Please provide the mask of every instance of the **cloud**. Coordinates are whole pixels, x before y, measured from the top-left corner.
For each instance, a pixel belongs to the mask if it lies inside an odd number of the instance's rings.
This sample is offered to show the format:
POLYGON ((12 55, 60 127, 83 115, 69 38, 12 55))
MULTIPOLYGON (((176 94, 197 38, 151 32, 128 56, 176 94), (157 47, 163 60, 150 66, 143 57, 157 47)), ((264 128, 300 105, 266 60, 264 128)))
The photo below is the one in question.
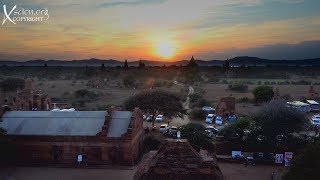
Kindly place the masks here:
POLYGON ((204 59, 225 59, 234 57, 239 56, 250 56, 268 59, 279 60, 285 59, 286 60, 309 59, 316 58, 320 58, 320 40, 313 41, 306 41, 294 44, 284 44, 286 43, 278 44, 273 44, 252 48, 242 49, 234 48, 228 49, 218 52, 211 51, 198 53, 197 56, 204 59))
POLYGON ((133 1, 121 1, 107 2, 100 4, 98 7, 110 8, 116 6, 129 6, 134 5, 151 4, 155 4, 162 3, 168 0, 135 0, 133 1))
MULTIPOLYGON (((34 24, 28 23, 20 23, 15 26, 1 28, 1 36, 0 48, 3 53, 33 54, 44 55, 40 58, 47 59, 53 57, 53 55, 68 58, 73 54, 75 59, 80 59, 89 56, 107 58, 136 58, 153 56, 150 50, 155 44, 161 41, 166 41, 173 45, 177 54, 176 61, 192 54, 198 54, 205 59, 231 56, 245 52, 244 49, 252 49, 269 45, 290 44, 313 40, 320 36, 320 14, 316 8, 319 1, 314 0, 303 1, 299 0, 164 0, 65 0, 4 0, 0 2, 10 2, 10 5, 18 4, 22 7, 33 7, 49 8, 50 20, 45 23, 34 24), (315 8, 307 8, 311 6, 315 8)), ((246 51, 254 54, 259 51, 246 51)), ((261 49, 259 54, 263 54, 261 49)))

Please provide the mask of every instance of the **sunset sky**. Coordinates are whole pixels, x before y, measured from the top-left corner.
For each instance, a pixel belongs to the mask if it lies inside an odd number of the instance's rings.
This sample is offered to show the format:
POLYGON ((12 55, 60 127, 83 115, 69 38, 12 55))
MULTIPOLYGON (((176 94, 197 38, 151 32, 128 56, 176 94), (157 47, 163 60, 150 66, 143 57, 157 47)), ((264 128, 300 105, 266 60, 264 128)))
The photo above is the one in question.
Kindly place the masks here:
POLYGON ((101 59, 134 60, 143 59, 165 61, 188 59, 193 55, 198 59, 209 60, 230 58, 244 55, 275 59, 293 59, 320 58, 320 0, 0 0, 0 6, 1 24, 4 16, 3 7, 4 3, 10 11, 15 4, 20 8, 31 9, 48 9, 50 17, 47 21, 34 23, 28 22, 6 23, 0 27, 0 60, 60 59, 70 60, 75 59, 86 59, 94 57, 101 59))

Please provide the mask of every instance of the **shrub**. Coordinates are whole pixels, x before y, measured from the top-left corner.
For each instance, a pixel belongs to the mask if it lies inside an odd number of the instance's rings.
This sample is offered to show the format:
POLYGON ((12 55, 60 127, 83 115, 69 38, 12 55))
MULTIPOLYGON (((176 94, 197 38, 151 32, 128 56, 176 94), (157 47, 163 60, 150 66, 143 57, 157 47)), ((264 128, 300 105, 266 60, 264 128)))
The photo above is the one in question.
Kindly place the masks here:
POLYGON ((241 92, 247 92, 248 90, 248 86, 244 84, 237 83, 235 84, 229 84, 228 87, 229 90, 241 92))
POLYGON ((258 102, 266 102, 270 101, 273 97, 274 94, 273 89, 272 87, 268 86, 259 86, 255 88, 254 89, 252 92, 254 96, 255 101, 258 102))
POLYGON ((197 123, 189 123, 189 124, 182 126, 178 129, 181 131, 181 137, 188 140, 188 142, 192 145, 195 150, 199 151, 200 149, 204 149, 212 153, 213 152, 215 152, 215 147, 213 143, 209 137, 207 135, 205 131, 205 127, 201 124, 197 123))
POLYGON ((203 98, 200 99, 196 102, 193 104, 192 105, 193 107, 197 107, 210 106, 211 105, 210 101, 207 100, 203 98))
POLYGON ((249 103, 250 102, 250 98, 246 97, 242 97, 236 100, 238 101, 236 102, 241 103, 249 103))
POLYGON ((222 82, 220 83, 224 84, 228 84, 228 81, 224 79, 220 81, 222 82))
POLYGON ((99 94, 95 92, 90 91, 85 89, 82 89, 78 90, 74 92, 74 96, 77 98, 84 98, 90 100, 90 99, 93 100, 97 98, 98 96, 99 98, 99 94))
POLYGON ((207 115, 207 112, 200 109, 193 109, 190 114, 191 114, 191 118, 198 120, 204 120, 207 115))
POLYGON ((223 135, 226 139, 230 139, 236 135, 237 135, 238 138, 242 138, 245 134, 244 133, 245 130, 249 130, 251 125, 252 120, 248 117, 244 117, 242 118, 241 118, 222 129, 219 133, 219 134, 223 135))

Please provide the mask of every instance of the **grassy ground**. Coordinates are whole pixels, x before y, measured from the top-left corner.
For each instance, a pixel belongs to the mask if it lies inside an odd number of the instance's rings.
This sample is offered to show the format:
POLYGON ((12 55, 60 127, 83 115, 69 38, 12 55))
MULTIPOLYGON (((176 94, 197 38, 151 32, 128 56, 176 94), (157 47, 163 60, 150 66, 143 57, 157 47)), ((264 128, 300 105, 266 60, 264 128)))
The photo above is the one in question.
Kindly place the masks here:
MULTIPOLYGON (((76 81, 70 80, 55 80, 53 81, 35 81, 34 84, 36 88, 41 89, 52 97, 58 98, 63 96, 64 93, 72 94, 76 90, 85 88, 92 91, 96 91, 101 93, 101 95, 97 101, 91 102, 86 104, 86 108, 90 110, 96 109, 99 107, 110 105, 120 105, 129 97, 145 89, 123 88, 112 86, 106 86, 101 89, 93 88, 89 88, 86 86, 87 82, 86 80, 80 80, 76 81)), ((248 85, 248 92, 240 92, 228 90, 228 84, 216 84, 206 83, 200 87, 206 91, 204 98, 214 103, 213 105, 218 103, 219 99, 226 96, 233 96, 238 99, 245 97, 251 98, 252 100, 253 96, 251 92, 257 85, 248 85)), ((271 86, 279 88, 280 95, 288 95, 294 99, 298 100, 308 95, 309 85, 273 85, 271 86)), ((240 113, 244 113, 253 111, 258 108, 252 104, 248 103, 237 103, 237 107, 240 113)), ((175 85, 169 88, 166 87, 158 88, 168 91, 179 93, 182 87, 175 85)), ((315 90, 320 89, 320 85, 315 85, 315 90)))
MULTIPOLYGON (((34 81, 34 86, 39 89, 48 94, 52 97, 54 102, 67 102, 71 104, 76 100, 71 96, 75 91, 81 89, 87 89, 91 91, 99 93, 99 97, 90 102, 86 102, 84 106, 75 108, 79 110, 101 110, 110 105, 120 105, 129 97, 147 88, 143 85, 150 80, 172 82, 176 80, 180 83, 186 83, 184 77, 186 70, 182 68, 170 69, 171 68, 163 69, 159 68, 139 70, 140 69, 134 69, 127 71, 115 68, 102 72, 94 68, 88 69, 94 73, 89 73, 83 68, 60 68, 50 67, 46 69, 42 67, 24 67, 8 68, 0 67, 0 81, 10 77, 16 77, 20 78, 31 77, 34 81), (95 72, 104 78, 109 79, 103 88, 93 88, 87 87, 88 82, 95 72), (141 84, 136 88, 125 88, 123 84, 123 78, 129 75, 135 79, 136 83, 141 84)), ((196 82, 205 92, 204 98, 210 101, 213 107, 216 105, 221 97, 233 95, 238 100, 244 97, 251 99, 253 98, 252 89, 260 84, 264 84, 268 81, 269 86, 278 87, 281 95, 289 95, 293 100, 298 100, 308 95, 309 86, 308 82, 314 82, 316 91, 320 89, 319 76, 318 71, 312 70, 298 69, 288 70, 288 73, 284 72, 284 69, 267 69, 255 70, 253 69, 244 71, 235 70, 232 77, 227 77, 218 69, 202 68, 197 72, 202 78, 201 83, 196 82), (248 92, 240 92, 228 90, 228 83, 239 83, 248 85, 248 92), (296 84, 280 84, 286 82, 300 82, 300 85, 296 84), (215 84, 210 80, 218 80, 215 84), (263 74, 258 75, 257 72, 263 72, 263 74)), ((254 112, 259 108, 250 103, 241 103, 238 101, 236 105, 236 111, 241 114, 245 114, 254 112)), ((164 86, 156 87, 164 90, 179 93, 183 87, 175 84, 171 86, 164 86)), ((0 100, 3 99, 4 95, 0 95, 0 100)))

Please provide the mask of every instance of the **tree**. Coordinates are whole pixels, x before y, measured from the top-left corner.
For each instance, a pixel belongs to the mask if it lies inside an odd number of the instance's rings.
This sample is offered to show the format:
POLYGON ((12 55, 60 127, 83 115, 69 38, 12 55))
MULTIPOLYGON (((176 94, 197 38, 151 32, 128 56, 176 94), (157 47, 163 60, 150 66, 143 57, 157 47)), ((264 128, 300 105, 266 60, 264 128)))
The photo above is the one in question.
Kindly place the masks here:
POLYGON ((255 88, 254 89, 252 92, 254 96, 255 101, 260 103, 262 102, 266 102, 270 101, 273 97, 274 95, 273 88, 269 86, 259 86, 255 88))
POLYGON ((167 117, 171 117, 175 115, 184 114, 185 112, 182 106, 181 100, 180 100, 179 96, 175 95, 175 94, 159 90, 147 90, 149 91, 144 91, 137 94, 129 98, 124 104, 125 108, 129 110, 136 108, 134 107, 138 107, 145 113, 149 113, 147 114, 153 115, 152 125, 154 126, 154 122, 156 115, 161 113, 162 114, 167 117))
POLYGON ((103 62, 100 68, 100 70, 104 71, 106 69, 104 64, 103 62))
POLYGON ((242 139, 244 137, 245 133, 246 130, 250 130, 251 127, 250 127, 252 123, 252 119, 249 117, 244 117, 242 118, 241 118, 222 129, 219 133, 225 137, 226 139, 230 139, 234 137, 237 137, 242 139))
POLYGON ((206 118, 207 114, 207 112, 201 109, 193 109, 190 114, 193 119, 202 120, 204 120, 206 118))
POLYGON ((10 78, 6 79, 1 82, 0 83, 0 87, 3 92, 10 92, 17 91, 19 89, 23 89, 25 85, 25 81, 23 79, 17 78, 10 78))
POLYGON ((230 67, 230 63, 228 58, 226 61, 225 59, 223 66, 224 70, 228 70, 230 67))
POLYGON ((145 65, 142 61, 141 59, 139 62, 139 66, 137 67, 142 68, 146 67, 145 66, 145 65))
POLYGON ((202 124, 196 123, 190 123, 186 125, 180 127, 179 130, 181 133, 181 137, 188 140, 191 145, 197 150, 204 149, 210 152, 215 152, 215 147, 210 138, 208 137, 206 131, 205 133, 205 128, 202 124))
POLYGON ((305 128, 308 124, 308 120, 303 113, 295 109, 286 106, 285 102, 281 101, 272 101, 266 105, 257 113, 253 116, 254 124, 254 129, 252 129, 253 137, 262 136, 267 143, 271 144, 277 141, 279 135, 285 139, 291 134, 295 132, 299 132, 305 128))
POLYGON ((310 144, 298 155, 294 158, 291 166, 289 171, 284 177, 285 180, 300 180, 302 179, 315 180, 319 179, 320 175, 320 141, 319 139, 315 142, 310 144))
POLYGON ((237 83, 233 84, 229 84, 228 87, 229 90, 234 91, 243 92, 247 92, 248 90, 248 85, 241 83, 237 83))
POLYGON ((124 66, 124 69, 128 69, 129 68, 127 60, 125 60, 124 64, 123 68, 124 66))
POLYGON ((76 90, 74 93, 75 98, 77 98, 87 101, 91 101, 97 99, 99 96, 100 95, 96 92, 90 91, 86 89, 78 89, 80 90, 76 90))

